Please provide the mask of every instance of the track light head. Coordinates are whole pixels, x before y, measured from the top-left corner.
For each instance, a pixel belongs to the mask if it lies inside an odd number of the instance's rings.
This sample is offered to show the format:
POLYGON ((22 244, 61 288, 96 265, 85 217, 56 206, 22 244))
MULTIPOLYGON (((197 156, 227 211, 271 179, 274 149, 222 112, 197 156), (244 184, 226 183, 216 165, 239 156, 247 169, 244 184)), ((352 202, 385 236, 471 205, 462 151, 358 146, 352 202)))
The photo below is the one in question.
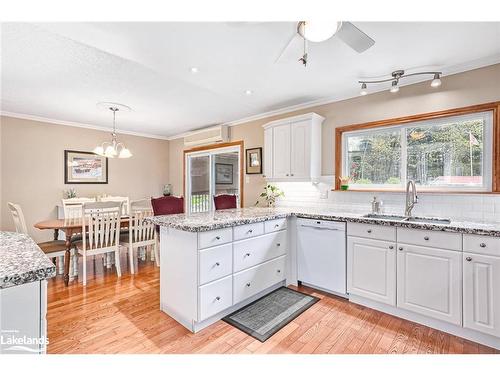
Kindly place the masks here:
POLYGON ((363 96, 368 94, 367 87, 366 83, 362 83, 361 87, 360 94, 361 95, 363 96))
POLYGON ((435 73, 437 74, 434 74, 434 77, 431 83, 431 87, 437 88, 437 87, 441 86, 442 82, 440 78, 440 74, 439 73, 435 73))

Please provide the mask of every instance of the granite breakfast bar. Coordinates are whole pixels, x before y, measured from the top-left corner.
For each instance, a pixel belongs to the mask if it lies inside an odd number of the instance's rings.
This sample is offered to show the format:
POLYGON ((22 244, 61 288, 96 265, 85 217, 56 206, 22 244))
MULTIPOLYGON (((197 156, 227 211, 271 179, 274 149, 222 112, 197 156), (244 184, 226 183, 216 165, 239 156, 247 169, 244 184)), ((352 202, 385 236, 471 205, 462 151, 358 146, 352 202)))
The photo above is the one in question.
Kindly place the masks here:
POLYGON ((248 208, 201 213, 160 216, 147 219, 161 227, 160 242, 160 308, 193 332, 197 332, 239 308, 283 285, 297 285, 296 218, 347 222, 347 292, 350 301, 435 328, 500 349, 500 223, 453 221, 447 223, 411 222, 394 219, 367 218, 363 213, 341 212, 331 208, 284 208, 248 208))
POLYGON ((0 349, 0 353, 44 353, 46 349, 46 313, 47 309, 46 300, 47 279, 55 276, 56 272, 55 266, 40 249, 30 237, 24 234, 0 231, 0 349))

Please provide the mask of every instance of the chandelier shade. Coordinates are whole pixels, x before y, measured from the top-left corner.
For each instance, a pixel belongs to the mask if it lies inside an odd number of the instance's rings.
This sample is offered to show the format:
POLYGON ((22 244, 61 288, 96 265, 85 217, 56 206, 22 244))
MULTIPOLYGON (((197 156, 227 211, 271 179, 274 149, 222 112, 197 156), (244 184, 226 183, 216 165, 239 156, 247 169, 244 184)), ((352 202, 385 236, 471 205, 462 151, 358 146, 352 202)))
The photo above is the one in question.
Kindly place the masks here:
POLYGON ((111 141, 106 141, 99 145, 95 147, 93 151, 95 154, 109 158, 129 158, 133 156, 131 152, 122 142, 118 142, 116 131, 116 114, 120 109, 120 107, 130 110, 130 108, 126 106, 120 105, 116 103, 98 103, 98 106, 102 106, 106 105, 109 110, 113 112, 113 131, 111 134, 111 141))

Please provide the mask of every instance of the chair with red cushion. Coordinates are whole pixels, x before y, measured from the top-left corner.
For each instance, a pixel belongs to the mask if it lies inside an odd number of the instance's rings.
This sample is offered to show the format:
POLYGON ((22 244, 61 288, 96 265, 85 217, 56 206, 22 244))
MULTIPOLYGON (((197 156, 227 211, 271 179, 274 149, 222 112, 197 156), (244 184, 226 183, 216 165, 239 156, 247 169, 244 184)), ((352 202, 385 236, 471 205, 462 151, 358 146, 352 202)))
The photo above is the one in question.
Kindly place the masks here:
POLYGON ((151 198, 151 202, 153 210, 154 216, 162 215, 166 215, 184 213, 184 197, 164 196, 166 197, 155 198, 151 198))
POLYGON ((223 195, 214 196, 214 202, 216 211, 217 210, 228 209, 232 209, 237 207, 237 199, 236 195, 221 194, 223 195))

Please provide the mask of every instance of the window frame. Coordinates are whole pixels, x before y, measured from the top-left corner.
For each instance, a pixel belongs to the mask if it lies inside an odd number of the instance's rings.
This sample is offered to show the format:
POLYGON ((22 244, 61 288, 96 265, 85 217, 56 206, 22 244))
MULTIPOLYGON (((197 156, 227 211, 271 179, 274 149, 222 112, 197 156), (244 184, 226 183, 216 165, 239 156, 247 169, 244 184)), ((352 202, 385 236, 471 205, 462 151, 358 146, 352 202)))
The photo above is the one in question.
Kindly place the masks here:
MULTIPOLYGON (((334 190, 340 190, 340 181, 338 177, 342 175, 344 170, 344 155, 346 155, 344 133, 362 133, 380 129, 403 128, 413 124, 417 125, 429 123, 438 124, 447 122, 450 117, 472 115, 482 112, 491 112, 491 127, 486 127, 484 140, 492 139, 490 142, 485 142, 483 165, 483 176, 486 180, 483 188, 471 187, 420 187, 419 190, 423 192, 468 194, 473 193, 500 193, 500 132, 499 128, 500 118, 500 102, 492 102, 483 104, 440 111, 409 116, 340 127, 335 129, 335 177, 334 190)), ((404 191, 404 186, 400 185, 393 187, 385 185, 371 185, 366 188, 361 188, 357 185, 347 190, 365 192, 375 191, 386 192, 399 192, 404 191)), ((406 176, 406 163, 402 163, 400 172, 406 176)), ((402 148, 402 158, 406 159, 406 153, 402 148)))

